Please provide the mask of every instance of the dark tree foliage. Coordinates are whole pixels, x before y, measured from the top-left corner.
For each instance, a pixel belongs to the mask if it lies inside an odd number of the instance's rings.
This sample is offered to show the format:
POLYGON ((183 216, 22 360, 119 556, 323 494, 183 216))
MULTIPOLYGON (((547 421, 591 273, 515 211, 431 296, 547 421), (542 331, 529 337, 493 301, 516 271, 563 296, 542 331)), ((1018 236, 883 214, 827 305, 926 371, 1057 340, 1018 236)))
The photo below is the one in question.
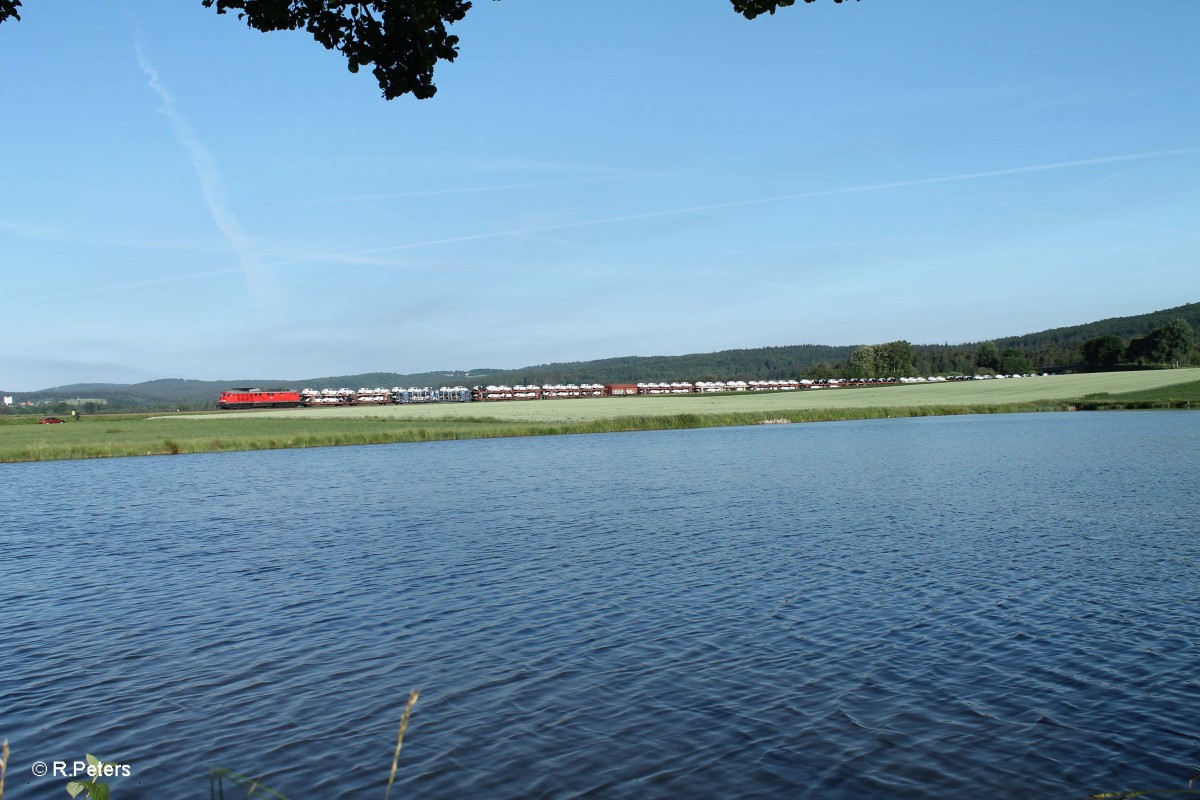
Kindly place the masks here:
POLYGON ((1153 332, 1142 337, 1136 337, 1129 342, 1125 352, 1125 359, 1129 362, 1141 365, 1149 363, 1154 361, 1155 339, 1154 333, 1153 332))
POLYGON ((878 369, 878 357, 877 348, 872 345, 864 345, 855 349, 846 362, 846 369, 848 377, 863 378, 871 378, 876 377, 878 369))
POLYGON ((954 346, 943 345, 939 346, 914 346, 914 375, 933 375, 974 374, 976 370, 975 353, 973 346, 963 345, 954 346))
POLYGON ((1104 336, 1091 339, 1084 343, 1081 348, 1081 354, 1086 365, 1092 369, 1100 369, 1114 366, 1119 363, 1125 351, 1125 342, 1118 336, 1109 334, 1104 336))
POLYGON ((1176 318, 1157 330, 1157 353, 1161 358, 1162 362, 1178 366, 1180 362, 1185 360, 1193 346, 1195 338, 1194 330, 1185 320, 1176 318))
POLYGON ((1177 318, 1160 327, 1152 330, 1144 336, 1132 339, 1125 351, 1125 356, 1128 361, 1140 364, 1169 364, 1175 367, 1187 360, 1195 340, 1195 334, 1193 328, 1185 319, 1177 318))
POLYGON ((1000 354, 999 371, 1003 374, 1025 374, 1031 372, 1033 368, 1030 362, 1023 352, 1018 348, 1007 348, 1000 354))
MULTIPOLYGON (((471 0, 200 0, 206 8, 215 7, 219 15, 233 11, 251 28, 265 32, 283 30, 305 30, 321 45, 345 55, 350 72, 357 73, 362 66, 370 66, 387 100, 409 93, 420 100, 433 97, 437 90, 433 82, 433 72, 438 61, 452 62, 457 58, 459 38, 448 32, 447 27, 463 19, 472 5, 471 0)), ((731 0, 734 10, 749 19, 795 4, 795 0, 731 0)), ((0 0, 0 22, 13 18, 19 20, 20 0, 0 0)))
POLYGON ((905 340, 898 340, 876 346, 876 366, 878 375, 888 377, 900 377, 912 375, 914 371, 913 358, 913 350, 911 344, 905 340))
MULTIPOLYGON (((218 14, 233 10, 252 28, 263 31, 304 29, 328 49, 334 49, 345 55, 351 72, 357 72, 362 65, 375 64, 372 71, 388 100, 410 92, 419 99, 431 98, 437 90, 433 83, 433 72, 438 60, 452 62, 458 54, 458 37, 448 34, 447 26, 462 20, 472 5, 471 0, 202 0, 205 7, 216 6, 218 14)), ((751 20, 763 13, 774 14, 777 8, 793 5, 796 0, 732 0, 734 10, 751 20)))
POLYGON ((774 14, 777 8, 790 6, 794 4, 795 0, 732 0, 733 10, 749 19, 753 19, 764 13, 774 14))
POLYGON ((994 342, 984 342, 979 345, 975 360, 978 367, 995 370, 1000 368, 1000 352, 994 342))
POLYGON ((361 65, 370 65, 386 100, 410 93, 421 100, 431 97, 438 91, 433 83, 433 70, 438 60, 453 61, 458 53, 458 37, 448 34, 447 26, 462 20, 471 6, 470 0, 202 0, 204 7, 216 7, 218 15, 234 10, 250 27, 264 32, 305 29, 318 43, 345 55, 350 72, 358 72, 361 65))
MULTIPOLYGON (((748 19, 753 19, 764 13, 774 14, 777 9, 794 5, 795 0, 732 0, 734 10, 748 19)), ((804 0, 805 3, 812 3, 816 0, 804 0)), ((835 3, 841 3, 845 0, 834 0, 835 3)))
POLYGON ((806 378, 814 380, 827 380, 831 378, 843 377, 843 370, 836 368, 827 362, 822 362, 806 370, 804 374, 806 378))

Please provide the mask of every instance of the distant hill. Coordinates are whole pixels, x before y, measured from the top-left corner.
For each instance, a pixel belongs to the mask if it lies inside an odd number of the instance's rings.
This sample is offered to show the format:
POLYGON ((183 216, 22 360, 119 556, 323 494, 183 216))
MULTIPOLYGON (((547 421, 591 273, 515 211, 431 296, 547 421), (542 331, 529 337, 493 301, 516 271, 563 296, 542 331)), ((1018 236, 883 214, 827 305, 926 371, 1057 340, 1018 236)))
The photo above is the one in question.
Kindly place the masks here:
POLYGON ((697 380, 793 378, 817 364, 845 360, 853 350, 853 346, 798 345, 734 350, 676 356, 629 356, 582 362, 554 363, 496 372, 488 376, 488 382, 512 384, 579 383, 583 382, 604 383, 697 380))
POLYGON ((1176 318, 1182 318, 1195 329, 1200 329, 1200 303, 1192 303, 1173 308, 1135 316, 1112 318, 1086 324, 1052 329, 1040 332, 994 340, 999 348, 1015 347, 1034 351, 1051 345, 1066 350, 1075 349, 1088 340, 1111 334, 1126 340, 1142 336, 1176 318))
POLYGON ((281 382, 277 385, 286 385, 292 388, 342 388, 412 386, 471 385, 498 371, 494 369, 478 369, 465 371, 440 371, 410 374, 404 374, 380 372, 318 378, 297 382, 281 382))
MULTIPOLYGON (((644 382, 649 381, 759 379, 791 378, 829 371, 845 361, 857 345, 834 346, 809 344, 801 345, 728 350, 675 356, 627 356, 589 361, 545 364, 510 370, 487 369, 453 370, 408 374, 381 372, 297 380, 247 379, 220 381, 164 379, 135 384, 90 383, 59 386, 37 392, 6 392, 21 401, 62 401, 80 397, 106 400, 106 409, 213 409, 221 390, 241 386, 300 388, 375 387, 445 385, 644 382)), ((1022 351, 1039 370, 1069 366, 1079 362, 1079 346, 1089 339, 1111 334, 1130 340, 1180 317, 1200 331, 1200 302, 1140 315, 1116 318, 993 340, 1000 349, 1016 348, 1022 351)), ((950 345, 914 345, 914 364, 919 375, 970 371, 979 342, 950 345)))
MULTIPOLYGON (((217 398, 221 392, 232 387, 290 388, 323 388, 428 385, 462 381, 468 373, 457 371, 445 371, 406 375, 391 373, 373 373, 302 380, 262 379, 240 379, 224 381, 204 381, 184 379, 161 379, 135 384, 86 383, 59 386, 35 392, 10 393, 20 401, 66 400, 76 398, 94 398, 106 400, 109 405, 122 408, 149 409, 180 408, 184 409, 215 408, 217 398)), ((480 370, 468 374, 473 375, 486 371, 480 370)))
MULTIPOLYGON (((1108 319, 1095 322, 991 340, 999 350, 1017 349, 1026 357, 1033 368, 1038 371, 1069 369, 1081 364, 1080 346, 1086 341, 1110 334, 1115 335, 1126 341, 1142 336, 1176 318, 1183 318, 1195 329, 1200 329, 1200 303, 1194 303, 1146 314, 1108 319)), ((976 353, 982 341, 955 345, 914 345, 914 364, 917 374, 938 374, 971 371, 974 367, 976 353)))

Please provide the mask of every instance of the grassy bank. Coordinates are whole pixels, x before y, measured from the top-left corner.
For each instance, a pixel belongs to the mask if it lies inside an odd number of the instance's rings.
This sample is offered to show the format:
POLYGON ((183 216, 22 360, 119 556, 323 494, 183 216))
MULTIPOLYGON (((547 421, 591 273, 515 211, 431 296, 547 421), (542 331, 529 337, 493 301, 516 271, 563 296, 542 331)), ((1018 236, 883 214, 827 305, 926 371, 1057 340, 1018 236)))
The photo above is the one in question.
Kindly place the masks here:
POLYGON ((1165 372, 1115 374, 759 395, 622 398, 446 405, 370 407, 207 414, 90 416, 60 425, 38 425, 35 418, 10 418, 0 426, 0 461, 7 462, 295 448, 328 446, 749 425, 766 421, 809 422, 966 414, 1133 408, 1200 408, 1200 369, 1165 372), (1098 392, 1102 388, 1126 390, 1098 392))
POLYGON ((800 409, 769 414, 747 412, 616 416, 573 422, 514 421, 490 417, 472 417, 407 419, 386 417, 333 417, 323 420, 254 418, 222 419, 202 423, 161 417, 130 421, 122 425, 105 427, 104 421, 94 418, 69 425, 13 428, 0 431, 0 461, 31 461, 274 449, 489 438, 717 427, 758 424, 766 420, 805 422, 1041 410, 1061 410, 1061 404, 1036 408, 1026 404, 985 406, 937 406, 800 409))
POLYGON ((1200 408, 1200 381, 1120 393, 1105 392, 1089 394, 1075 402, 1079 410, 1107 410, 1173 408, 1200 408))

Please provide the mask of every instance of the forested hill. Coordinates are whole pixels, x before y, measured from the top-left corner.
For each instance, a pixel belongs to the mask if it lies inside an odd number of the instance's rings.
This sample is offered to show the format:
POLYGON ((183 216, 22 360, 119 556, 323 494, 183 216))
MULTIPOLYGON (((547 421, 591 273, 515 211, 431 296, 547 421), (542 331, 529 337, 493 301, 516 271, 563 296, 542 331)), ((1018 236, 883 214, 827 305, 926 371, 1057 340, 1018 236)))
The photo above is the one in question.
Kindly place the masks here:
POLYGON ((1200 303, 1191 303, 1173 308, 1141 315, 1112 318, 1081 325, 1051 329, 1046 331, 994 340, 999 348, 1017 347, 1031 352, 1052 346, 1068 351, 1075 350, 1086 341, 1107 335, 1114 335, 1126 340, 1143 336, 1177 318, 1183 319, 1195 329, 1200 329, 1200 303))
POLYGON ((676 356, 629 356, 581 362, 547 364, 497 372, 488 376, 488 382, 508 384, 581 383, 599 383, 700 380, 794 378, 817 364, 842 361, 855 349, 851 346, 797 345, 733 350, 676 356))
MULTIPOLYGON (((1002 372, 1058 370, 1083 366, 1082 347, 1086 342, 1110 335, 1120 339, 1123 347, 1132 340, 1143 337, 1177 319, 1183 319, 1194 329, 1200 329, 1200 302, 1140 315, 1107 319, 1091 323, 996 339, 986 343, 977 342, 954 345, 913 345, 913 361, 916 374, 939 374, 977 370, 980 366, 980 345, 994 346, 993 350, 1018 354, 1014 365, 1002 372)), ((995 362, 991 367, 1000 368, 995 362)))

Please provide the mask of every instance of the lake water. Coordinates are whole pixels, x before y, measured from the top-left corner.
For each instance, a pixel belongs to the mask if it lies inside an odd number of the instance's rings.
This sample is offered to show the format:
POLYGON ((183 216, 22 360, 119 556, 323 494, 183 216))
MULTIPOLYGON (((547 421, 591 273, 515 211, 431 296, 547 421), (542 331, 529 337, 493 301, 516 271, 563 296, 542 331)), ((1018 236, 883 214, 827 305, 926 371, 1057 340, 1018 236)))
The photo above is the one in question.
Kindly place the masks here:
POLYGON ((400 715, 410 688, 422 690, 400 759, 396 796, 428 798, 598 797, 1075 798, 1104 789, 1182 788, 1200 769, 1200 413, 1125 412, 954 417, 11 465, 0 468, 0 733, 13 747, 5 798, 62 798, 65 780, 31 774, 34 761, 77 760, 86 752, 130 764, 132 776, 112 780, 114 798, 208 797, 208 768, 225 767, 256 777, 292 798, 382 798, 400 715))

